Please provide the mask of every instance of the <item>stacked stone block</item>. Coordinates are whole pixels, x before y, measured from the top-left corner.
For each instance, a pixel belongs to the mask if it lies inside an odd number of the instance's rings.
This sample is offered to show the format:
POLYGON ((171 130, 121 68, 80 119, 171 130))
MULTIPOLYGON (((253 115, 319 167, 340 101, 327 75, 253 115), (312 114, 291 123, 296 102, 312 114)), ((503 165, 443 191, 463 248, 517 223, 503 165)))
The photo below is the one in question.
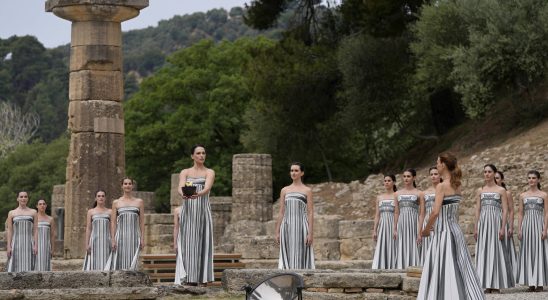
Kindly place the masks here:
POLYGON ((124 137, 124 125, 122 104, 123 92, 121 22, 136 17, 140 10, 148 6, 148 0, 130 0, 126 1, 104 0, 47 0, 45 6, 47 11, 72 22, 69 94, 68 125, 71 137, 67 166, 65 192, 65 258, 81 258, 84 253, 84 245, 82 233, 85 229, 85 215, 97 189, 104 189, 109 200, 121 195, 120 182, 125 172, 124 137))

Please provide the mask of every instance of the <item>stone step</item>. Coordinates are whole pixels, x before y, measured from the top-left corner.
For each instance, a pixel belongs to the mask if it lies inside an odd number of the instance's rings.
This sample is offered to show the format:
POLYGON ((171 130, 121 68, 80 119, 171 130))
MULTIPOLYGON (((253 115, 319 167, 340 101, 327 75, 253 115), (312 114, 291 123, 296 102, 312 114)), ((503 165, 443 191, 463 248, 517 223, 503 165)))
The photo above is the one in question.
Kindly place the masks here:
POLYGON ((64 271, 60 272, 38 272, 0 273, 0 290, 7 290, 16 289, 20 290, 37 289, 77 289, 88 288, 92 289, 101 288, 142 287, 150 287, 152 284, 147 274, 142 272, 130 271, 115 271, 111 272, 91 271, 77 271, 64 271))
POLYGON ((359 292, 354 291, 350 291, 346 293, 324 292, 313 292, 303 291, 303 299, 306 300, 370 300, 413 300, 417 298, 415 296, 411 296, 389 293, 369 292, 365 291, 359 292))
MULTIPOLYGON (((315 263, 316 269, 328 269, 332 270, 355 269, 371 269, 372 261, 370 260, 323 260, 325 261, 316 260, 315 263)), ((278 269, 278 259, 242 259, 241 262, 245 263, 245 269, 278 269)))
MULTIPOLYGON (((405 276, 402 270, 347 270, 343 271, 321 270, 291 270, 294 272, 303 276, 305 289, 324 289, 335 288, 352 289, 352 288, 365 290, 370 288, 379 289, 383 289, 383 291, 395 290, 399 289, 405 276)), ((284 270, 260 269, 243 269, 241 270, 225 270, 223 274, 223 286, 230 291, 235 291, 247 284, 253 285, 268 276, 280 273, 288 272, 284 270)))
POLYGON ((159 296, 159 292, 157 288, 153 287, 110 287, 108 288, 87 288, 65 289, 36 289, 14 290, 0 290, 0 299, 7 300, 18 300, 22 299, 37 300, 47 300, 51 299, 64 300, 78 300, 89 299, 112 300, 139 299, 157 299, 159 296))

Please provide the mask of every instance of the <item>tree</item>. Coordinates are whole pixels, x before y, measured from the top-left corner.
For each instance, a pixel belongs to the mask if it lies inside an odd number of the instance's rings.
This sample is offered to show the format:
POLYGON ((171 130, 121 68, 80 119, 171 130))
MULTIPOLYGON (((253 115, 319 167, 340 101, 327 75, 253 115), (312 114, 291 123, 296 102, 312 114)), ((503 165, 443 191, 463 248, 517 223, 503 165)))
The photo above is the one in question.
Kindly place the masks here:
POLYGON ((535 89, 545 81, 548 68, 548 55, 546 51, 548 44, 548 2, 540 0, 510 1, 487 1, 460 0, 436 2, 424 8, 414 30, 418 40, 411 46, 418 60, 417 77, 426 90, 435 91, 448 85, 462 96, 462 103, 468 116, 472 118, 480 118, 496 101, 499 95, 514 94, 514 99, 522 104, 520 110, 539 110, 535 98, 535 89))
POLYGON ((161 211, 169 211, 169 182, 170 175, 190 166, 189 152, 192 145, 198 143, 205 144, 208 156, 206 164, 217 172, 213 193, 219 195, 229 195, 231 191, 231 169, 232 155, 243 152, 244 148, 239 141, 240 133, 243 128, 243 114, 251 96, 246 77, 248 65, 252 62, 252 58, 271 46, 272 42, 263 38, 258 39, 241 39, 234 42, 222 42, 217 45, 212 41, 204 40, 188 48, 178 51, 168 58, 168 63, 154 75, 143 80, 140 90, 125 103, 126 123, 126 151, 127 173, 137 179, 141 188, 156 191, 160 201, 156 208, 161 211))
POLYGON ((296 160, 303 162, 307 167, 307 179, 311 181, 339 179, 341 174, 335 175, 337 156, 332 155, 340 148, 331 142, 336 136, 325 136, 322 127, 336 112, 335 92, 340 81, 333 49, 318 45, 306 46, 303 42, 292 39, 285 39, 275 47, 267 51, 256 59, 250 72, 250 82, 253 99, 245 114, 247 128, 242 135, 242 141, 246 149, 256 152, 269 153, 273 154, 273 162, 275 186, 280 188, 280 178, 286 178, 287 164, 296 160))
MULTIPOLYGON (((300 0, 296 1, 286 0, 252 0, 249 5, 247 3, 245 6, 247 10, 244 20, 246 24, 255 29, 264 30, 274 27, 281 18, 284 12, 290 11, 291 15, 291 19, 286 30, 287 34, 308 44, 316 42, 320 40, 321 33, 322 13, 328 17, 330 17, 329 9, 324 6, 320 0, 300 0)), ((330 6, 331 1, 327 1, 327 5, 330 6)))
POLYGON ((4 157, 15 149, 19 145, 27 143, 31 139, 38 129, 41 120, 37 114, 32 112, 24 113, 21 112, 20 108, 12 104, 5 102, 0 102, 0 158, 4 157))
POLYGON ((422 5, 426 1, 422 0, 371 0, 367 1, 361 0, 346 0, 341 3, 339 9, 343 17, 344 26, 348 32, 361 32, 376 37, 386 37, 399 36, 406 32, 408 25, 414 23, 417 19, 417 14, 422 5))

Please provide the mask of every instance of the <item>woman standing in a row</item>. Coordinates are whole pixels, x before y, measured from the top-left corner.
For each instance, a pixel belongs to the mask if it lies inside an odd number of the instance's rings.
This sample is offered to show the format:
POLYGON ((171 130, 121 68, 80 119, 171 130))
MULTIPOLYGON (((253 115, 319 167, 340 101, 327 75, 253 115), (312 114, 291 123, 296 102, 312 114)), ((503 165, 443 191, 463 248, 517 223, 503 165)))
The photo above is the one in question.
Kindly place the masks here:
POLYGON ((437 161, 437 168, 444 181, 436 186, 434 205, 428 221, 423 231, 423 236, 429 236, 434 229, 432 243, 426 256, 422 272, 417 300, 459 299, 478 300, 485 299, 477 273, 473 266, 464 236, 458 222, 458 215, 459 205, 462 200, 461 191, 461 181, 462 173, 457 163, 457 158, 449 153, 441 153, 437 161))
POLYGON ((376 211, 373 230, 373 236, 376 246, 372 265, 372 269, 394 269, 396 266, 396 248, 395 237, 393 233, 394 223, 394 194, 397 190, 395 183, 396 179, 395 175, 384 175, 384 184, 385 192, 377 196, 376 203, 376 211))
MULTIPOLYGON (((432 211, 435 200, 435 191, 437 186, 442 180, 440 176, 439 172, 435 166, 429 169, 429 175, 431 183, 431 186, 423 192, 424 194, 425 211, 425 215, 422 229, 424 229, 428 221, 430 215, 432 211)), ((420 262, 422 266, 423 265, 431 243, 432 238, 431 235, 422 237, 421 254, 421 258, 420 262)))
POLYGON ((394 217, 397 221, 394 230, 396 235, 397 241, 396 269, 405 269, 410 266, 417 266, 421 265, 420 260, 420 254, 421 234, 424 216, 424 200, 423 193, 417 189, 415 181, 416 173, 415 169, 409 169, 403 172, 404 187, 395 193, 397 201, 395 201, 395 210, 394 217))
POLYGON ((51 262, 51 258, 54 252, 55 230, 54 222, 52 217, 47 215, 46 212, 47 205, 45 199, 40 199, 37 204, 38 216, 37 214, 38 226, 38 243, 36 261, 34 271, 52 271, 51 262))
POLYGON ((518 238, 521 242, 518 264, 518 271, 517 282, 521 285, 529 286, 529 291, 542 291, 544 286, 548 286, 548 241, 547 237, 548 231, 548 197, 546 192, 541 191, 540 178, 540 172, 533 170, 527 173, 528 190, 520 195, 519 200, 518 225, 519 223, 518 238))
POLYGON ((107 264, 107 268, 113 270, 136 270, 140 251, 144 246, 144 204, 142 199, 133 197, 132 193, 134 183, 131 178, 124 178, 122 182, 123 196, 118 199, 113 201, 111 213, 111 243, 112 247, 111 260, 107 264))
POLYGON ((508 203, 506 190, 496 184, 494 178, 497 170, 495 166, 491 164, 484 165, 484 175, 485 183, 483 187, 477 190, 476 201, 476 223, 475 227, 476 249, 476 268, 483 288, 486 289, 485 293, 500 292, 500 289, 512 287, 515 285, 513 274, 508 268, 503 244, 506 234, 507 206, 508 203))
POLYGON ((27 206, 29 199, 27 191, 22 191, 17 194, 18 207, 8 213, 8 217, 6 221, 7 229, 7 255, 8 259, 7 268, 7 272, 21 272, 34 270, 34 257, 37 253, 38 235, 38 220, 37 211, 27 206))
POLYGON ((104 270, 107 265, 107 262, 111 254, 110 220, 112 211, 105 206, 106 198, 106 194, 104 190, 100 190, 95 193, 95 199, 93 207, 88 210, 86 220, 87 220, 86 231, 86 254, 84 262, 83 270, 104 270))

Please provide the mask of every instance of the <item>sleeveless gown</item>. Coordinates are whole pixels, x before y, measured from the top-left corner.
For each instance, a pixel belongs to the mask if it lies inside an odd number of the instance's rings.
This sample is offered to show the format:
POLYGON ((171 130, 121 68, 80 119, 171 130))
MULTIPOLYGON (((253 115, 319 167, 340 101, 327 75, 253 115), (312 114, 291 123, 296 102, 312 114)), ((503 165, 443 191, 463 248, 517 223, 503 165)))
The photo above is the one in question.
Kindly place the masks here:
POLYGON ((520 285, 531 286, 548 286, 548 238, 544 240, 541 239, 544 219, 544 199, 540 197, 527 197, 523 199, 524 203, 524 217, 522 221, 522 237, 518 263, 518 273, 517 280, 520 285))
POLYGON ((396 244, 393 237, 394 215, 394 200, 390 199, 380 200, 379 205, 380 218, 377 230, 377 241, 372 265, 372 269, 391 269, 395 268, 396 250, 396 244))
POLYGON ((421 277, 418 295, 417 299, 424 300, 436 300, 440 299, 451 300, 455 299, 470 300, 485 299, 478 276, 472 264, 472 262, 463 233, 458 223, 458 212, 459 204, 462 198, 460 195, 444 196, 444 198, 440 213, 435 223, 434 230, 431 234, 431 245, 426 256, 421 277))
POLYGON ((91 249, 90 253, 86 254, 84 262, 83 270, 87 271, 94 270, 104 270, 107 265, 107 262, 111 254, 110 227, 110 215, 105 213, 100 213, 92 215, 91 231, 89 244, 91 249))
POLYGON ((38 221, 38 244, 36 260, 35 267, 35 271, 52 271, 51 264, 51 227, 50 222, 46 221, 38 221))
POLYGON ((117 223, 115 237, 117 244, 117 249, 111 253, 111 257, 107 264, 106 269, 117 270, 136 270, 140 251, 140 239, 141 235, 140 228, 140 211, 138 207, 130 206, 126 206, 117 208, 117 223))
POLYGON ((285 213, 280 228, 280 241, 279 264, 279 269, 315 269, 313 246, 306 245, 306 240, 308 233, 307 200, 306 194, 295 192, 290 192, 285 195, 285 213))
POLYGON ((478 234, 476 246, 476 266, 478 275, 483 288, 490 289, 499 289, 513 287, 515 283, 512 271, 508 270, 504 248, 503 241, 499 240, 499 229, 501 228, 502 216, 501 194, 494 192, 482 192, 480 196, 481 206, 480 216, 478 224, 478 234))
MULTIPOLYGON (((433 204, 435 200, 435 194, 425 194, 425 217, 424 219, 422 228, 424 229, 428 221, 431 212, 433 207, 433 204)), ((421 256, 420 263, 423 264, 426 259, 426 256, 428 252, 428 250, 431 244, 433 234, 434 234, 435 230, 431 232, 430 236, 422 238, 421 251, 421 256)))
POLYGON ((417 238, 419 207, 419 199, 417 195, 410 194, 408 195, 398 195, 399 209, 399 215, 397 229, 397 248, 396 269, 405 269, 410 266, 420 266, 420 249, 416 242, 417 238))
MULTIPOLYGON (((180 213, 180 226, 178 236, 178 245, 175 284, 180 284, 181 281, 195 283, 204 283, 214 281, 213 262, 213 224, 211 214, 211 209, 208 194, 194 199, 183 200, 180 213)), ((206 177, 188 177, 186 182, 192 182, 193 186, 197 187, 196 192, 204 190, 206 177)))
POLYGON ((31 216, 24 215, 22 216, 16 216, 12 218, 13 222, 12 250, 12 255, 7 264, 7 272, 17 272, 34 271, 34 256, 32 251, 33 243, 33 226, 34 218, 31 216))

